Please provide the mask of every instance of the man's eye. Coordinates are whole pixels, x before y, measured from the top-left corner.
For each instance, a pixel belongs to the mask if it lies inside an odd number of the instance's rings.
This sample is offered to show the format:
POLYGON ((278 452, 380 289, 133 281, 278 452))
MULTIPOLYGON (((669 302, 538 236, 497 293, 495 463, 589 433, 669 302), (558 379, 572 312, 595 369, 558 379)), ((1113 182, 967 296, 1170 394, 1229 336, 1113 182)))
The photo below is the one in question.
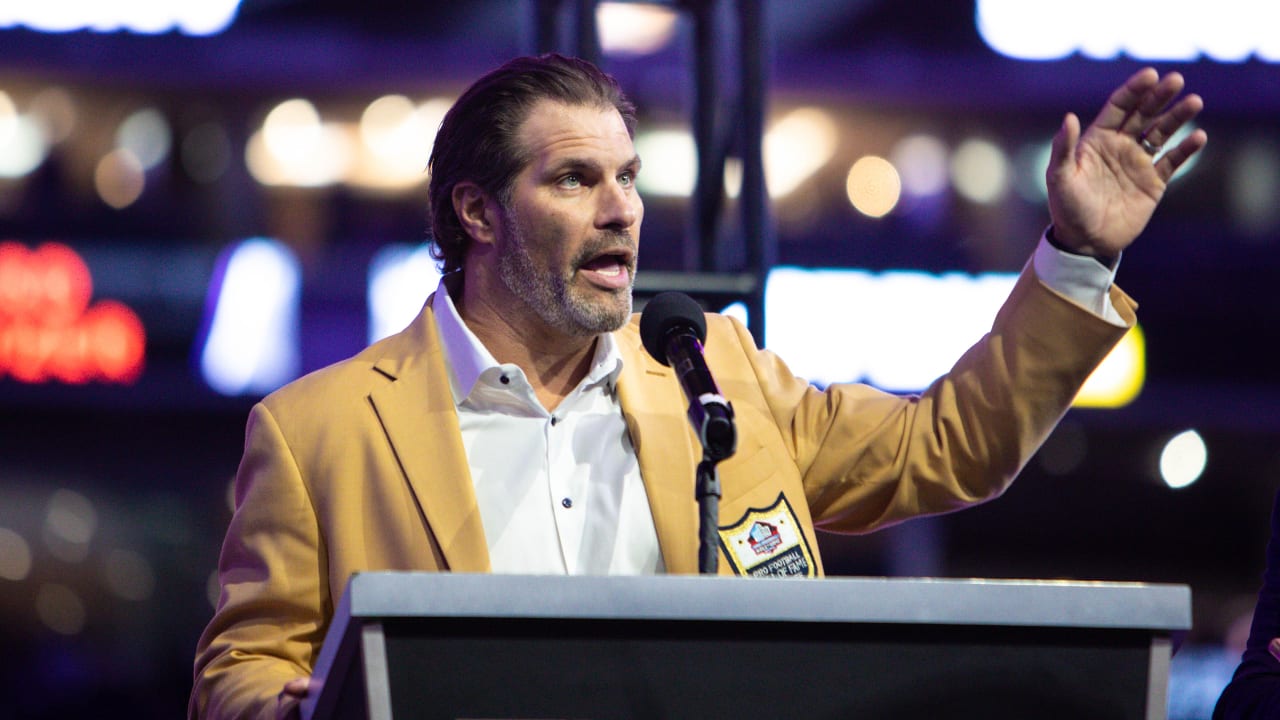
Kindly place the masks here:
POLYGON ((570 174, 561 178, 560 183, 561 185, 566 187, 575 188, 581 185, 581 177, 575 174, 570 174))
POLYGON ((627 172, 619 175, 619 183, 626 187, 629 187, 633 185, 635 181, 635 174, 632 172, 627 172))

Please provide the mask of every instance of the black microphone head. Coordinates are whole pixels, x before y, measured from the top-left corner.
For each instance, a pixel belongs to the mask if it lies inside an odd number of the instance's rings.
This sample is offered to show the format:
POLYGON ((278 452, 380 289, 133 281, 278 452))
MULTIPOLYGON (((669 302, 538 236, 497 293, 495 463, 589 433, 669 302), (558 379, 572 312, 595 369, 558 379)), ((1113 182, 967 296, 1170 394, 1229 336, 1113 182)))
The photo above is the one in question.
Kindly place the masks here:
POLYGON ((704 342, 706 337, 706 320, 702 308, 688 295, 678 292, 664 292, 657 295, 646 304, 642 313, 640 323, 640 332, 643 345, 650 355, 664 365, 670 365, 666 353, 666 339, 672 330, 683 329, 693 332, 699 342, 704 342))

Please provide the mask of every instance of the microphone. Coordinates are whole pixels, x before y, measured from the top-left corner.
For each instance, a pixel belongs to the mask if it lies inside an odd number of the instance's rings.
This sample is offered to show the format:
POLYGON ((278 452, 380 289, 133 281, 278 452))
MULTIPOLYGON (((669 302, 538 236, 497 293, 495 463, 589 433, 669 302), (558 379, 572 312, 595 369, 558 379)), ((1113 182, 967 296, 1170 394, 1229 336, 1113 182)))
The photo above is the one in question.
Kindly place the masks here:
POLYGON ((705 362, 702 345, 706 337, 706 320, 701 308, 690 296, 677 292, 665 292, 657 295, 646 304, 640 320, 640 334, 645 349, 660 363, 674 368, 689 403, 688 417, 703 446, 707 458, 715 462, 730 457, 736 449, 736 432, 731 404, 721 395, 705 362))

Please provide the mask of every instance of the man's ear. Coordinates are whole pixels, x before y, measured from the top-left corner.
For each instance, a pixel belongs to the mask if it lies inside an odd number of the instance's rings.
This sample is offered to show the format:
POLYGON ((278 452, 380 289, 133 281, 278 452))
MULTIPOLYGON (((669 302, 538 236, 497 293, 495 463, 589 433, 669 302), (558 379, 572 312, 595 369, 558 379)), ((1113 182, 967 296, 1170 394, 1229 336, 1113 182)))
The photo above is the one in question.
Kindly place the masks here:
POLYGON ((490 244, 494 242, 497 203, 477 185, 469 181, 463 181, 454 185, 451 195, 452 204, 463 230, 475 241, 490 244))

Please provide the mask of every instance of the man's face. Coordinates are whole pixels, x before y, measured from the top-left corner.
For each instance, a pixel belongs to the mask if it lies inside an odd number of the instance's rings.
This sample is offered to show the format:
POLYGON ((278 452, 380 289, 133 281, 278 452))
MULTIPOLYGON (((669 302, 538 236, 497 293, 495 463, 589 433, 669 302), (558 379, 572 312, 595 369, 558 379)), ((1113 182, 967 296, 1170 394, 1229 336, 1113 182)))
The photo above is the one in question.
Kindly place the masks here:
POLYGON ((503 206, 497 239, 499 277, 515 297, 522 299, 549 328, 569 336, 589 336, 618 329, 626 323, 632 311, 632 294, 643 205, 634 185, 640 163, 625 125, 616 110, 543 101, 535 105, 517 135, 530 160, 513 182, 509 203, 503 206))

